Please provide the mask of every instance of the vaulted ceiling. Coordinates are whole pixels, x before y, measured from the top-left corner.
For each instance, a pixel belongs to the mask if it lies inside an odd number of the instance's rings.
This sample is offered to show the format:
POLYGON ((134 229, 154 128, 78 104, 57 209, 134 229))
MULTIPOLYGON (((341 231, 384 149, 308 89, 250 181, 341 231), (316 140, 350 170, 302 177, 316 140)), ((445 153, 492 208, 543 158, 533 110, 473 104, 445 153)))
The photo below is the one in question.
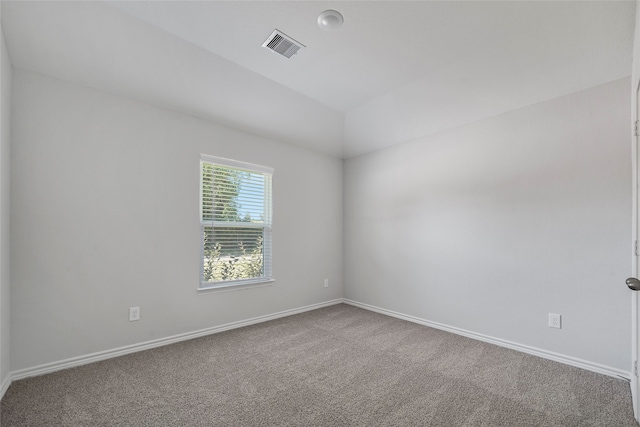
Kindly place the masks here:
POLYGON ((332 1, 218 1, 44 2, 2 1, 2 23, 12 65, 189 114, 332 155, 347 158, 425 136, 531 104, 581 90, 630 75, 635 9, 635 0, 621 1, 332 1), (307 46, 289 60, 261 46, 275 28, 307 46), (326 9, 339 10, 345 18, 341 29, 329 32, 318 28, 317 16, 326 9))

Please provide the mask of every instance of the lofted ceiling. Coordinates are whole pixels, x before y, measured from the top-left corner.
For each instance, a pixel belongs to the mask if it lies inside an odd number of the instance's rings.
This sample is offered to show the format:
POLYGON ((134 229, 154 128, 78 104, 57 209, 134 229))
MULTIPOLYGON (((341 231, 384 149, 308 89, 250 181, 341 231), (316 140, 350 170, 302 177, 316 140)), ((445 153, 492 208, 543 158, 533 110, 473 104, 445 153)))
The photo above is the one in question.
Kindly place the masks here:
POLYGON ((635 0, 622 1, 332 1, 210 1, 46 2, 2 1, 2 23, 12 65, 211 120, 335 156, 349 158, 631 75, 635 0), (261 47, 263 42, 277 28, 306 46, 290 60, 261 47), (339 10, 345 18, 343 28, 330 32, 320 29, 316 23, 318 15, 325 9, 339 10))

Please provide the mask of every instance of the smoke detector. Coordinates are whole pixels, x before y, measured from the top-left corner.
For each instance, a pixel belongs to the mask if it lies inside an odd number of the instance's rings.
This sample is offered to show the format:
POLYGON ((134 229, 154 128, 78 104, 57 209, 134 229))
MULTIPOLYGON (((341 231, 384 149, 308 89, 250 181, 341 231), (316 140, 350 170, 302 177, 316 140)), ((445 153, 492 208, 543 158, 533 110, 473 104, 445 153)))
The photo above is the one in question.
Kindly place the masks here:
POLYGON ((341 13, 337 11, 333 10, 326 10, 320 14, 317 20, 318 26, 322 29, 328 31, 334 31, 340 28, 344 24, 344 19, 341 13))
POLYGON ((276 29, 267 39, 262 45, 262 46, 267 48, 275 52, 288 58, 290 58, 297 53, 300 48, 304 48, 305 46, 276 29))

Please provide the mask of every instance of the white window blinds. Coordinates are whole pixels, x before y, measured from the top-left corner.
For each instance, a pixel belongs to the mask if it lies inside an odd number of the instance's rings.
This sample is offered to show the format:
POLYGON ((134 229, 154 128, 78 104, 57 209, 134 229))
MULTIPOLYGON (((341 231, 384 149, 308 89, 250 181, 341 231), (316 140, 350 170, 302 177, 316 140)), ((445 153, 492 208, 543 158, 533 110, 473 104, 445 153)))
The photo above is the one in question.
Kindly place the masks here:
POLYGON ((203 239, 201 273, 201 288, 257 283, 271 280, 271 243, 272 199, 271 182, 273 170, 266 167, 220 158, 203 155, 200 162, 201 190, 201 225, 203 239))

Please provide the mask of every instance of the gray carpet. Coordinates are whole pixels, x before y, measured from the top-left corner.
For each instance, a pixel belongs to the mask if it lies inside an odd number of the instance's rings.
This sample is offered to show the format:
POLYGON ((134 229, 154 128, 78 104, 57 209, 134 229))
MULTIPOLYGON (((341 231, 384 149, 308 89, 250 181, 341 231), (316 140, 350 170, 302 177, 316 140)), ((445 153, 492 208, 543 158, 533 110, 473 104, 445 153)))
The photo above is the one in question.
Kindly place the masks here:
POLYGON ((342 304, 264 323, 13 383, 1 403, 1 427, 20 426, 637 426, 632 414, 630 390, 626 382, 342 304))

